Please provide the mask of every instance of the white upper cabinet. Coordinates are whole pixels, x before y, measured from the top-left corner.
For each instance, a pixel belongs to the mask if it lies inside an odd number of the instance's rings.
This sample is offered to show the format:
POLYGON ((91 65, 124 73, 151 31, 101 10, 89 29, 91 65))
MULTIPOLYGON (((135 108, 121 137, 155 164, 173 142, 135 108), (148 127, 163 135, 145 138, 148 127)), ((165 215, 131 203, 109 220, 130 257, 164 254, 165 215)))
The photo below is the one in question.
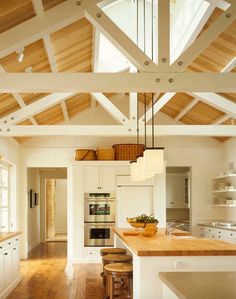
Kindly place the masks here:
POLYGON ((185 181, 189 179, 185 173, 169 173, 171 174, 167 174, 166 187, 166 198, 167 202, 166 203, 167 208, 186 208, 188 207, 189 193, 189 184, 185 183, 187 182, 185 181))
POLYGON ((114 167, 109 167, 102 166, 98 167, 92 166, 87 166, 89 167, 84 167, 84 191, 87 192, 114 192, 115 190, 115 179, 116 175, 114 167))

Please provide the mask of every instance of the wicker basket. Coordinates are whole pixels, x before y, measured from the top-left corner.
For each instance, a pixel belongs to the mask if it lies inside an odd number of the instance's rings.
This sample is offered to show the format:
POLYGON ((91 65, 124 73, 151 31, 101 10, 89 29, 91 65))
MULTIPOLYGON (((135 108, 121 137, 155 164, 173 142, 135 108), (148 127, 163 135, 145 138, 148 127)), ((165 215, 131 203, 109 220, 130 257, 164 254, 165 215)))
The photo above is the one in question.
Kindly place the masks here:
POLYGON ((96 157, 96 152, 94 150, 88 149, 77 149, 76 151, 76 155, 75 160, 79 161, 84 160, 94 160, 98 159, 96 157))
POLYGON ((96 153, 97 155, 97 159, 100 160, 109 160, 111 161, 115 159, 115 150, 112 148, 108 148, 106 149, 97 149, 96 153))
POLYGON ((146 147, 142 144, 115 144, 117 145, 113 145, 113 147, 115 151, 115 160, 136 160, 137 156, 142 156, 145 148, 146 147))

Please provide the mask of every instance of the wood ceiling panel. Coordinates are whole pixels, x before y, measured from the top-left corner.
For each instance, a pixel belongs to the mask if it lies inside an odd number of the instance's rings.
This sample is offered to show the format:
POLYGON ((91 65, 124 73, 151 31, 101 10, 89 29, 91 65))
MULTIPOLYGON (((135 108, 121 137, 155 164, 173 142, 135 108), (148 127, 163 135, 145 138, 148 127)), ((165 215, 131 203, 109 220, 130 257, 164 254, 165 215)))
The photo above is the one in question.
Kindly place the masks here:
POLYGON ((81 19, 81 20, 70 25, 52 34, 51 37, 52 42, 56 60, 58 69, 58 71, 63 72, 88 72, 92 70, 92 25, 85 19, 81 19))
POLYGON ((224 113, 218 110, 213 107, 206 104, 202 102, 200 102, 194 106, 181 120, 183 122, 187 124, 193 124, 191 125, 197 124, 202 125, 206 124, 210 124, 218 119, 222 116, 224 115, 224 113))
POLYGON ((34 117, 36 121, 39 125, 51 125, 59 123, 63 121, 64 119, 60 104, 57 105, 53 107, 34 116, 34 117))
POLYGON ((34 102, 48 95, 49 94, 37 94, 39 93, 34 94, 30 94, 24 93, 25 94, 20 94, 24 101, 26 105, 32 104, 34 102))
POLYGON ((16 111, 16 110, 20 109, 20 107, 11 94, 0 94, 0 117, 2 117, 6 116, 6 115, 16 111))
MULTIPOLYGON (((204 72, 208 71, 213 72, 220 72, 236 55, 236 20, 231 25, 224 30, 200 55, 195 59, 187 69, 187 71, 198 72, 204 72)), ((216 8, 201 32, 201 34, 219 17, 223 10, 216 8)))
POLYGON ((1 33, 8 30, 13 27, 31 18, 35 15, 33 7, 31 0, 0 0, 0 33, 1 33))
POLYGON ((2 65, 6 72, 25 72, 25 68, 32 67, 32 72, 49 72, 51 71, 50 67, 44 47, 43 40, 39 40, 25 47, 24 54, 24 58, 22 62, 20 64, 17 60, 18 55, 17 53, 13 53, 1 59, 0 60, 0 65, 2 65))
POLYGON ((173 118, 175 118, 190 102, 193 98, 192 96, 182 93, 178 93, 160 110, 162 112, 173 118))
POLYGON ((45 11, 63 2, 65 2, 65 0, 44 0, 42 1, 43 3, 44 9, 45 11))
POLYGON ((88 94, 79 94, 65 101, 67 108, 69 117, 73 117, 79 113, 91 107, 91 96, 88 94))

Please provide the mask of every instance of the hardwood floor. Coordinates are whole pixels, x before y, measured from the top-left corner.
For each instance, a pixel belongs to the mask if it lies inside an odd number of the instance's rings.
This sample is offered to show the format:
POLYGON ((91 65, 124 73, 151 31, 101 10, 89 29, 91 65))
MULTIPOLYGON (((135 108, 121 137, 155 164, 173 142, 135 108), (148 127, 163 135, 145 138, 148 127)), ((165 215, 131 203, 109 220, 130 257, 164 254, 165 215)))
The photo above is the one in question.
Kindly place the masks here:
POLYGON ((66 248, 67 244, 63 242, 50 242, 46 243, 43 243, 30 252, 29 259, 21 262, 22 281, 20 283, 6 299, 78 299, 100 299, 104 298, 104 290, 100 273, 102 268, 100 264, 80 264, 74 266, 74 275, 73 279, 69 279, 65 273, 66 259, 66 248))

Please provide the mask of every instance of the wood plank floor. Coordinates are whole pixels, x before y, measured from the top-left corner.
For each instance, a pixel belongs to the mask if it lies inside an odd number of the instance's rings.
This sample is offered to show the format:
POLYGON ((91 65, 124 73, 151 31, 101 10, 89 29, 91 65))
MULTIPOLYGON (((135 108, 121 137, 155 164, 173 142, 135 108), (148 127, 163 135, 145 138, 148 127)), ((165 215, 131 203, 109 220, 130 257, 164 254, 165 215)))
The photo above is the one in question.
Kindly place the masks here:
POLYGON ((83 264, 75 265, 74 268, 75 269, 73 279, 69 279, 65 273, 66 259, 66 248, 67 244, 63 242, 50 242, 46 243, 42 243, 30 253, 29 259, 21 262, 21 266, 22 280, 19 284, 7 298, 8 299, 78 299, 100 299, 104 298, 104 289, 102 284, 102 280, 100 276, 101 268, 101 264, 83 264))

